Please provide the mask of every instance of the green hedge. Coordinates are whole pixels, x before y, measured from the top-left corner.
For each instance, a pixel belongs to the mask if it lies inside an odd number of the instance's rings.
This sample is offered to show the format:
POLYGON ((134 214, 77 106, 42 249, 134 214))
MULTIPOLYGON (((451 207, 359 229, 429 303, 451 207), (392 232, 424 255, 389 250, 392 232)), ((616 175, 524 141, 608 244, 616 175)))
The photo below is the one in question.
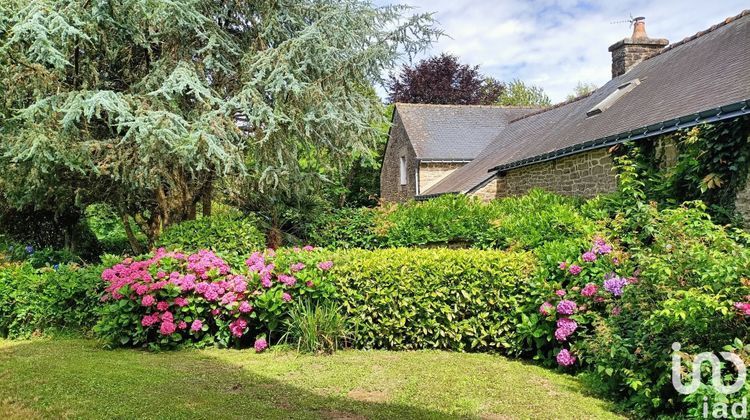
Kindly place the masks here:
POLYGON ((515 330, 520 317, 518 308, 525 307, 530 296, 538 294, 545 286, 533 284, 532 277, 535 267, 533 256, 529 253, 496 251, 435 249, 429 250, 401 248, 370 251, 356 250, 338 253, 334 257, 333 277, 338 291, 338 296, 354 331, 353 340, 358 347, 396 349, 447 349, 463 351, 498 351, 513 352, 518 344, 515 330))
POLYGON ((165 230, 156 243, 156 247, 164 247, 171 250, 179 249, 188 252, 196 252, 203 249, 210 249, 223 256, 240 255, 248 255, 252 252, 265 248, 265 235, 257 228, 257 222, 254 217, 244 217, 236 215, 222 214, 185 222, 171 226, 165 230))
POLYGON ((68 333, 77 334, 89 332, 98 319, 101 292, 103 284, 101 280, 102 266, 91 266, 83 268, 76 265, 61 265, 56 269, 48 268, 36 269, 27 263, 2 266, 0 270, 0 336, 13 338, 52 333, 68 333))
POLYGON ((308 239, 313 245, 331 248, 358 248, 369 249, 399 247, 426 247, 445 246, 463 248, 532 250, 553 241, 575 241, 588 240, 596 229, 596 223, 583 215, 580 209, 582 200, 557 195, 534 189, 527 195, 496 200, 486 203, 478 199, 462 195, 446 195, 423 202, 414 201, 377 209, 344 209, 322 216, 314 225, 308 239))

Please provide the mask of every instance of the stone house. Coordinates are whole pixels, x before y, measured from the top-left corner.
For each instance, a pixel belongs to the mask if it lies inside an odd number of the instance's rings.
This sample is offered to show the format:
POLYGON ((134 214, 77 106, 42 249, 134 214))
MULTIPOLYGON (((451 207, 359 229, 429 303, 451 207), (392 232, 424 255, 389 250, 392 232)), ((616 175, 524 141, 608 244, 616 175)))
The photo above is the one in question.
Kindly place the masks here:
MULTIPOLYGON (((557 193, 589 197, 614 191, 617 185, 609 150, 614 145, 628 141, 648 141, 665 134, 700 124, 732 119, 750 113, 750 9, 679 42, 670 44, 664 39, 654 39, 646 36, 644 18, 636 18, 632 36, 615 43, 609 48, 612 58, 612 80, 591 93, 541 110, 498 110, 496 126, 497 133, 485 132, 491 139, 474 142, 462 153, 466 128, 478 124, 462 106, 447 107, 451 112, 435 116, 433 124, 426 117, 414 122, 408 121, 412 109, 432 109, 428 106, 398 104, 393 123, 381 175, 382 199, 388 202, 409 198, 426 199, 448 193, 470 194, 489 199, 524 193, 533 188, 541 188, 557 193), (450 144, 451 154, 471 160, 442 168, 440 175, 426 178, 418 188, 410 184, 409 171, 403 189, 396 191, 393 186, 399 179, 399 157, 405 157, 406 169, 414 171, 414 165, 425 165, 429 162, 423 148, 427 142, 430 150, 441 150, 442 143, 450 144), (481 141, 486 141, 486 145, 476 150, 481 141)), ((750 188, 738 194, 738 201, 746 197, 750 208, 750 188)))

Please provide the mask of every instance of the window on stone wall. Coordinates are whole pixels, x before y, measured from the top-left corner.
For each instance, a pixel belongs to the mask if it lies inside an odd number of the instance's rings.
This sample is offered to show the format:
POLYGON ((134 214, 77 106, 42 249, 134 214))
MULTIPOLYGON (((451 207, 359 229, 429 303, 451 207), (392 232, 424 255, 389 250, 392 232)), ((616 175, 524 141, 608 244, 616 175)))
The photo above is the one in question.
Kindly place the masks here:
POLYGON ((401 155, 400 160, 400 184, 402 185, 406 185, 407 183, 407 174, 406 161, 406 157, 401 155))

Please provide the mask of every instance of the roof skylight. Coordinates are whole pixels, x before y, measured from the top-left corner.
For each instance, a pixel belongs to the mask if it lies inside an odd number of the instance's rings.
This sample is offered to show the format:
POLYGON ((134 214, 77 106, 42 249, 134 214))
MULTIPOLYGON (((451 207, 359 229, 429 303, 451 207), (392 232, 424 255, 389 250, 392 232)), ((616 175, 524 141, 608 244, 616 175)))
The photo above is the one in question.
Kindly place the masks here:
POLYGON ((589 117, 599 114, 603 112, 614 104, 618 100, 623 96, 635 88, 640 83, 639 79, 634 79, 621 85, 614 91, 603 100, 596 105, 585 114, 589 117))

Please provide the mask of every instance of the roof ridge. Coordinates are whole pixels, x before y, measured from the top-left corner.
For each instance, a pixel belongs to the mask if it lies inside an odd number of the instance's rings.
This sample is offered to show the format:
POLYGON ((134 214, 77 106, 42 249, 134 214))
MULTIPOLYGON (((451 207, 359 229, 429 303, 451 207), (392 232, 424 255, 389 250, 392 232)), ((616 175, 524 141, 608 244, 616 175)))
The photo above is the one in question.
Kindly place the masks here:
POLYGON ((599 89, 596 89, 589 92, 559 103, 543 108, 539 109, 536 111, 522 116, 509 121, 509 124, 532 116, 541 114, 548 111, 558 108, 583 99, 588 97, 599 89))
POLYGON ((484 107, 488 108, 509 109, 543 109, 537 106, 517 106, 495 105, 471 104, 440 104, 418 103, 397 102, 393 105, 399 106, 403 106, 432 107, 484 107))
POLYGON ((750 15, 750 9, 746 9, 736 15, 728 17, 721 22, 713 25, 707 29, 700 31, 677 42, 668 45, 643 61, 646 61, 690 42, 729 24, 745 16, 750 15))

